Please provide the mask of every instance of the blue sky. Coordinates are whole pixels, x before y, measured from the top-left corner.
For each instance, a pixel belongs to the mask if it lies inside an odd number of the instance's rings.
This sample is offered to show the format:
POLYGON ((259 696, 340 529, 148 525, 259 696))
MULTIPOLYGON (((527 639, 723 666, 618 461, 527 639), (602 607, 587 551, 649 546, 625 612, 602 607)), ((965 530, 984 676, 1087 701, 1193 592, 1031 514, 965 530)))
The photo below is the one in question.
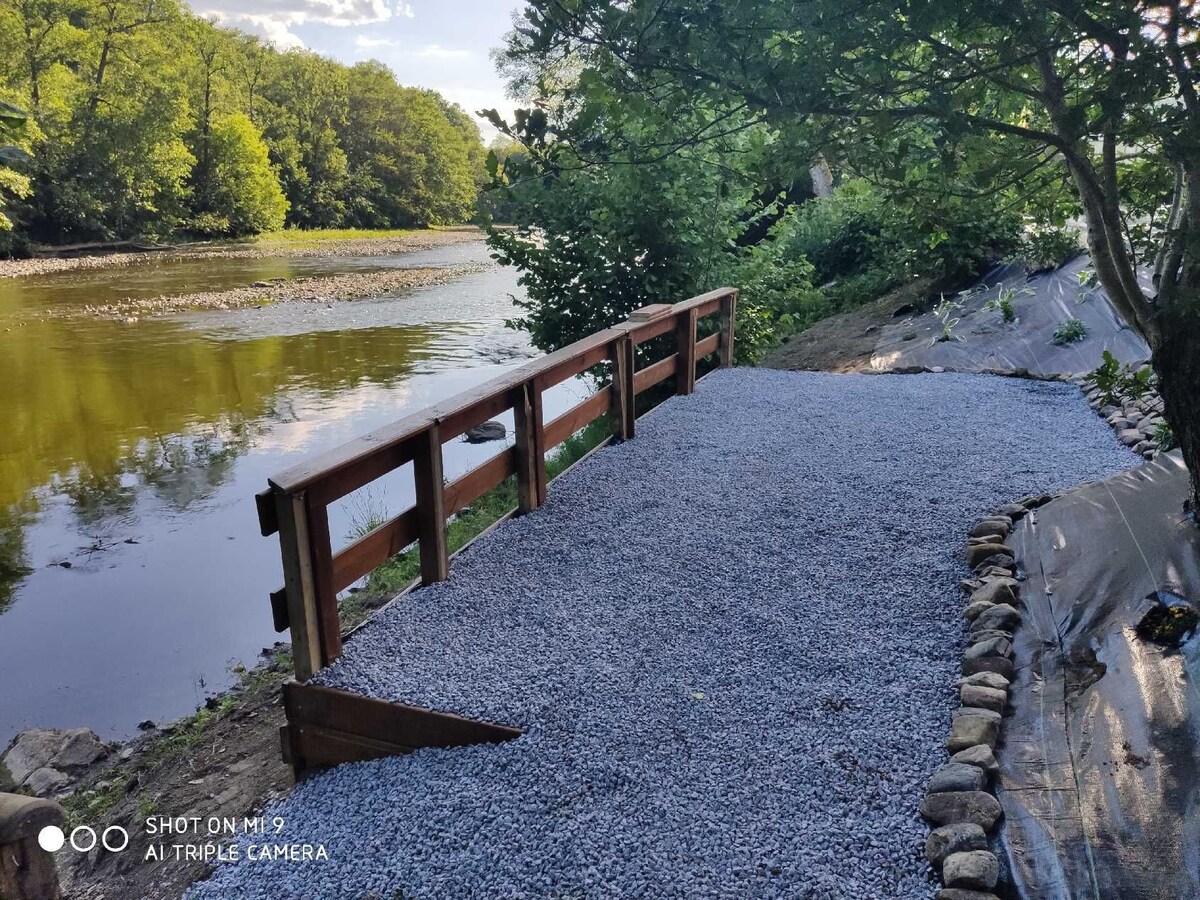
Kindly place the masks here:
MULTIPOLYGON (((489 50, 500 45, 504 34, 510 30, 513 11, 523 6, 522 0, 188 0, 196 12, 242 30, 261 35, 282 48, 301 46, 348 63, 374 58, 390 66, 402 84, 435 89, 473 114, 481 108, 497 107, 509 118, 513 104, 504 96, 504 89, 489 57, 489 50)), ((486 138, 494 133, 480 120, 486 138)))

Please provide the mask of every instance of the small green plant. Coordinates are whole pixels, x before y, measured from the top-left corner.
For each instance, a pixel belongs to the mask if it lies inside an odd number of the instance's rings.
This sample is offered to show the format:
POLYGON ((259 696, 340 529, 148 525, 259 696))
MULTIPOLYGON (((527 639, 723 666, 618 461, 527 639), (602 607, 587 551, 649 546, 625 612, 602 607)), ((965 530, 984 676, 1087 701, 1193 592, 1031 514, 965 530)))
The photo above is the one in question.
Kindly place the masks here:
POLYGON ((1077 318, 1072 318, 1063 322, 1056 328, 1052 339, 1052 343, 1059 346, 1081 341, 1087 336, 1087 328, 1083 321, 1077 318))
POLYGON ((943 294, 940 301, 933 311, 942 328, 942 333, 933 339, 932 344, 947 341, 960 340, 954 333, 954 329, 961 320, 953 315, 961 307, 961 301, 947 298, 943 294))
POLYGON ((1165 422, 1161 422, 1156 427, 1152 439, 1160 451, 1165 452, 1175 448, 1177 444, 1176 438, 1170 425, 1165 422))
POLYGON ((1018 319, 1015 308, 1014 300, 1019 296, 1033 296, 1033 291, 1028 288, 1015 289, 1011 287, 1001 286, 998 291, 997 296, 985 304, 982 309, 986 311, 1000 311, 1004 321, 1009 324, 1017 323, 1018 319))
POLYGON ((909 331, 902 335, 901 340, 905 342, 915 340, 918 336, 917 332, 913 331, 909 331))
POLYGON ((1153 389, 1155 381, 1153 370, 1150 366, 1143 366, 1135 369, 1132 365, 1121 365, 1118 359, 1110 351, 1104 350, 1102 364, 1084 378, 1085 385, 1100 390, 1100 399, 1104 405, 1118 405, 1127 400, 1137 400, 1153 389))

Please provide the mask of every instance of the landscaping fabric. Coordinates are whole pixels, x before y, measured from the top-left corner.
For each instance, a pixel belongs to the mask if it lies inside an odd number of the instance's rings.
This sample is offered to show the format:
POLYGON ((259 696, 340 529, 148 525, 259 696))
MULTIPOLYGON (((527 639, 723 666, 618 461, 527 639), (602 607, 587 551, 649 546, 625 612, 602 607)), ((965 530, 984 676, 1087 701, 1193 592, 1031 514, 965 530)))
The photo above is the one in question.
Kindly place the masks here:
POLYGON ((1058 269, 1026 277, 1024 267, 1018 264, 1000 265, 979 280, 988 290, 972 291, 960 309, 951 314, 960 321, 952 328, 952 340, 936 340, 943 335, 943 325, 932 312, 904 313, 882 328, 869 368, 882 371, 919 367, 937 367, 966 372, 1025 370, 1036 376, 1074 375, 1094 370, 1103 360, 1103 352, 1108 349, 1123 363, 1138 364, 1149 360, 1149 350, 1143 339, 1125 322, 1099 286, 1082 286, 1079 274, 1090 267, 1088 257, 1082 255, 1058 269), (1017 322, 1007 323, 999 310, 983 310, 988 301, 995 299, 1002 287, 1019 291, 1012 300, 1017 322), (1054 343, 1055 330, 1069 319, 1079 319, 1087 330, 1083 340, 1060 345, 1054 343))
POLYGON ((972 375, 850 376, 758 370, 721 370, 702 380, 693 396, 673 398, 638 422, 636 439, 601 450, 552 484, 545 507, 507 522, 456 558, 450 581, 417 591, 384 610, 347 645, 343 658, 318 676, 319 683, 527 729, 518 740, 347 765, 315 776, 265 813, 287 823, 275 841, 322 844, 328 862, 233 862, 190 892, 192 900, 276 898, 815 898, 932 898, 938 889, 922 849, 929 829, 916 813, 929 775, 943 761, 964 641, 962 618, 963 540, 979 517, 1030 491, 1055 491, 1136 463, 1072 385, 972 375))
POLYGON ((1020 668, 1010 693, 1012 708, 997 755, 1002 769, 996 792, 1005 812, 1004 849, 1012 873, 1013 896, 1028 900, 1079 900, 1083 898, 1120 898, 1124 900, 1177 900, 1200 897, 1200 692, 1200 639, 1184 630, 1180 647, 1163 645, 1137 632, 1156 595, 1185 611, 1200 600, 1200 533, 1183 512, 1188 475, 1176 453, 1142 467, 1068 493, 1019 523, 1011 540, 1029 576, 1022 590, 1027 617, 1016 634, 1014 656, 1020 668))

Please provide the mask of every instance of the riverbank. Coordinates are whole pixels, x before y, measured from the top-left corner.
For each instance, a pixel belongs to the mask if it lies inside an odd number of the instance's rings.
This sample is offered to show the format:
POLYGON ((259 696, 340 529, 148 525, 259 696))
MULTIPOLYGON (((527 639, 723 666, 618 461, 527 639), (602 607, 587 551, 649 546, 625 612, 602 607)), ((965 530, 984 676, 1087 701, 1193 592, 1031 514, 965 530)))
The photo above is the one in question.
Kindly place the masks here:
POLYGON ((247 259, 273 257, 384 256, 483 240, 483 231, 473 225, 422 230, 374 232, 361 231, 280 232, 242 243, 207 243, 183 245, 177 248, 139 252, 123 252, 65 257, 51 256, 17 260, 0 260, 0 278, 44 275, 77 270, 116 267, 171 259, 247 259))
POLYGON ((91 305, 49 313, 58 317, 76 317, 82 315, 125 320, 199 310, 224 310, 287 303, 326 303, 377 297, 415 289, 449 283, 489 269, 491 264, 470 263, 455 266, 416 268, 289 279, 278 278, 231 289, 160 296, 151 298, 127 298, 107 304, 91 305))

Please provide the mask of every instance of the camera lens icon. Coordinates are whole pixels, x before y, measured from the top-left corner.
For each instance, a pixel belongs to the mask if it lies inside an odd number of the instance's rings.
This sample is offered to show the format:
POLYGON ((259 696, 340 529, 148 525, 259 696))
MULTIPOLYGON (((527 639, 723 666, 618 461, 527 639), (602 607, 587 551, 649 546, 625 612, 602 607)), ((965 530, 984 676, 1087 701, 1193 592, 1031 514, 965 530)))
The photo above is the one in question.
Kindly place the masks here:
MULTIPOLYGON (((123 827, 113 825, 106 828, 98 835, 95 829, 87 826, 78 826, 71 831, 69 841, 71 846, 75 851, 85 853, 95 848, 98 842, 105 850, 114 853, 121 852, 127 848, 130 840, 128 832, 123 827)), ((68 839, 61 828, 51 825, 45 827, 38 833, 38 843, 43 850, 53 853, 63 848, 68 839)))

